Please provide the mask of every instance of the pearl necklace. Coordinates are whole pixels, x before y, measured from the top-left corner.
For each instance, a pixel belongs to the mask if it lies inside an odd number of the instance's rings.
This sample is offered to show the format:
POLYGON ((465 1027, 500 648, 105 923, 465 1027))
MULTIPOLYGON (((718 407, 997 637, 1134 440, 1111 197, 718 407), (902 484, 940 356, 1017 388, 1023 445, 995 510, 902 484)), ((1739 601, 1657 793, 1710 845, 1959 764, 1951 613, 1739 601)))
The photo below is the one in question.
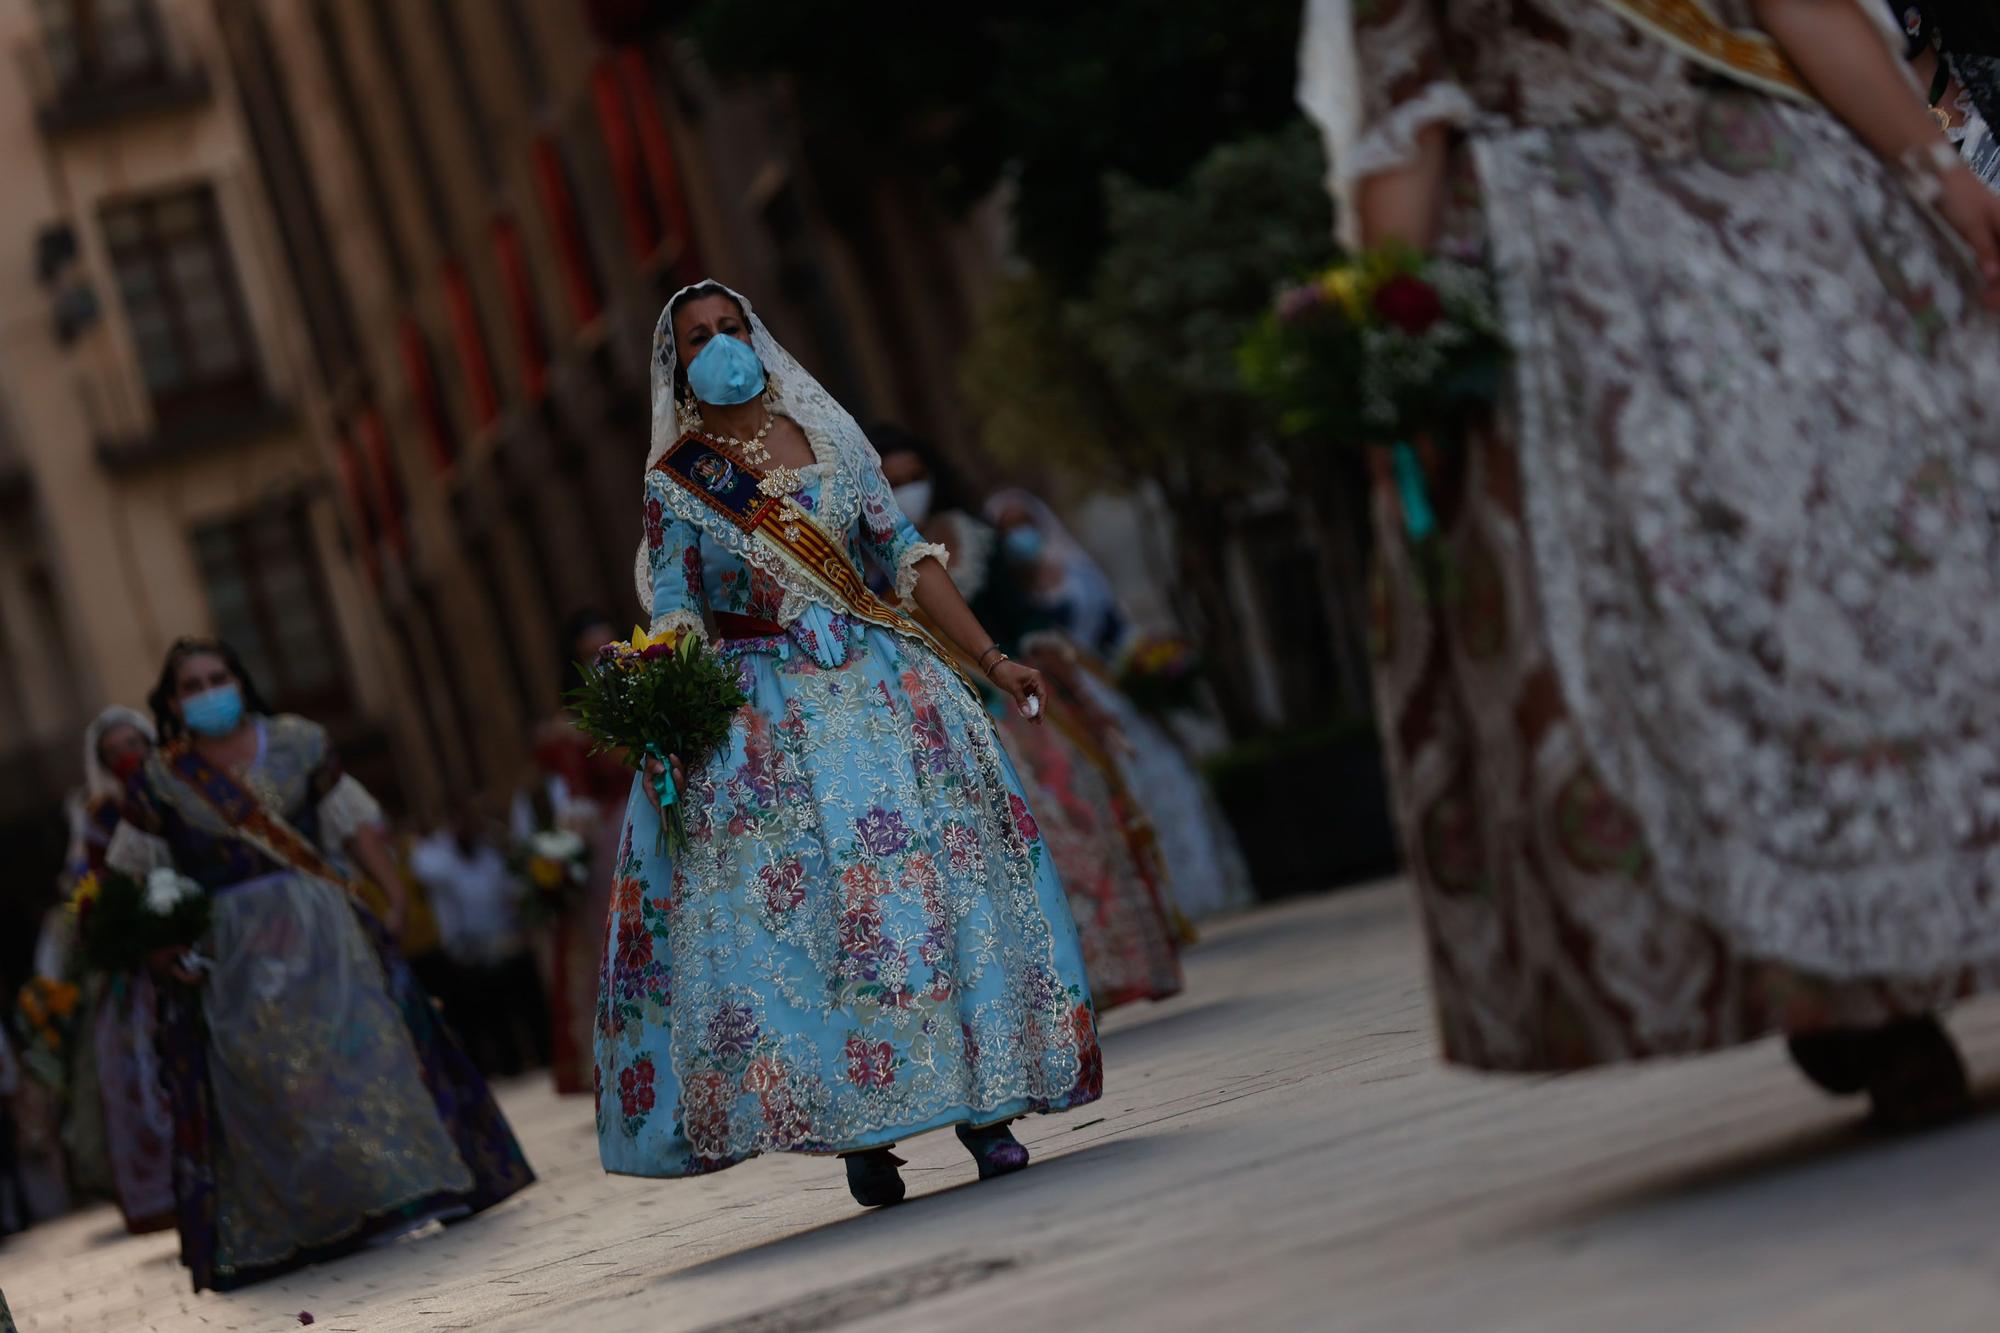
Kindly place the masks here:
POLYGON ((744 439, 715 432, 709 432, 697 408, 695 425, 697 429, 710 434, 717 442, 730 446, 739 451, 744 461, 752 466, 759 466, 769 461, 772 456, 764 442, 775 425, 777 415, 773 409, 771 398, 768 391, 762 400, 766 415, 763 425, 751 438, 744 439))

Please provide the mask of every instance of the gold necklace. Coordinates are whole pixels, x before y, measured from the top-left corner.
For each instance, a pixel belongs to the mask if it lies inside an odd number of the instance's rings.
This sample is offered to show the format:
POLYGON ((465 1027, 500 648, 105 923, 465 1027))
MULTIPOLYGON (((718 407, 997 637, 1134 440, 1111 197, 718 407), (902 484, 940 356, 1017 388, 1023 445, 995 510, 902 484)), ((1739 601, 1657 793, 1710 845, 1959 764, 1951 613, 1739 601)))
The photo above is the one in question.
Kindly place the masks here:
MULTIPOLYGON (((714 432, 710 436, 718 442, 731 446, 740 452, 743 461, 752 466, 759 466, 769 461, 772 457, 764 442, 773 428, 777 417, 767 392, 763 401, 766 416, 763 425, 752 437, 745 439, 714 432)), ((697 416, 697 428, 707 431, 705 423, 697 416)))

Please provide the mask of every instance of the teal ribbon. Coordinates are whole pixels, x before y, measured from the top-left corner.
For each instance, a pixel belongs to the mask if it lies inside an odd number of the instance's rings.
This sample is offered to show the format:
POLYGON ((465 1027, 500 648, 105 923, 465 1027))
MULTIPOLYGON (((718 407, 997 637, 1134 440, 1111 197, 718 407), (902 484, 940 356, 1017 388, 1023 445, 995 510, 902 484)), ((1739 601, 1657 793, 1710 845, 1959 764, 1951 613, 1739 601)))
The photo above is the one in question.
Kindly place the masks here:
POLYGON ((1436 521, 1429 499, 1421 463, 1414 448, 1408 442, 1397 442, 1391 449, 1392 467, 1400 499, 1406 532, 1412 542, 1421 543, 1435 531, 1436 521))
POLYGON ((678 793, 673 778, 671 765, 655 743, 646 745, 646 754, 660 764, 661 771, 656 780, 656 788, 660 805, 660 812, 663 818, 667 815, 677 798, 678 793))

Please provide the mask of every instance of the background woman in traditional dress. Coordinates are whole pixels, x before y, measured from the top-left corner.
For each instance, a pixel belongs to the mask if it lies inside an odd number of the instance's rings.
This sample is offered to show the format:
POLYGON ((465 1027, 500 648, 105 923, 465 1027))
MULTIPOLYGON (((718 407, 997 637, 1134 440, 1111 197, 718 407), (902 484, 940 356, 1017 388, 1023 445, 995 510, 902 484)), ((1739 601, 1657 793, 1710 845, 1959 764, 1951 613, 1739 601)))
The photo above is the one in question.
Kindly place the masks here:
POLYGON ((1641 21, 1661 6, 1588 0, 1315 0, 1306 50, 1305 100, 1328 127, 1345 218, 1364 237, 1484 257, 1493 266, 1515 355, 1509 395, 1491 428, 1447 450, 1433 489, 1458 598, 1427 596, 1386 493, 1380 499, 1379 710, 1408 860, 1420 893, 1447 1056, 1491 1069, 1548 1069, 1717 1047, 1783 1028, 1810 1075, 1834 1091, 1868 1091, 1883 1121, 1918 1124, 1966 1105, 1965 1074, 1933 1011, 1999 979, 2000 675, 1991 647, 2000 633, 2000 325, 1994 321, 2000 202, 1956 157, 1903 68, 1878 5, 1786 0, 1716 6, 1735 58, 1700 65, 1641 21))
MULTIPOLYGON (((1040 725, 1020 715, 999 692, 988 690, 988 712, 1019 773, 1069 899, 1080 937, 1096 1009, 1101 1013, 1120 1004, 1175 995, 1183 988, 1175 928, 1163 899, 1167 878, 1155 829, 1124 780, 1112 751, 1123 740, 1107 716, 1087 716, 1090 707, 1059 689, 1049 692, 1040 725)), ((1005 564, 991 559, 997 535, 969 512, 956 476, 927 443, 894 427, 871 427, 869 434, 903 514, 951 556, 947 568, 960 593, 1004 650, 1021 656, 1020 636, 1036 623, 1005 564)))
POLYGON ((1010 487, 989 497, 984 510, 1000 535, 997 557, 1004 572, 1030 589, 1028 602, 1040 615, 1021 637, 1037 664, 1066 683, 1080 701, 1105 714, 1123 741, 1110 747, 1130 787, 1149 811, 1168 869, 1168 897, 1184 918, 1192 922, 1248 906, 1254 898, 1248 867, 1234 833, 1207 784, 1172 734, 1119 691, 1112 672, 1122 646, 1130 639, 1129 622, 1117 605, 1109 580, 1045 502, 1025 490, 1010 487), (1023 543, 1024 532, 1038 539, 1023 543))
MULTIPOLYGON (((73 1160, 101 1156, 106 1184, 129 1230, 140 1234, 174 1225, 170 1153, 173 1125, 154 1047, 158 1003, 153 979, 141 971, 129 975, 79 977, 86 998, 76 1028, 82 1040, 71 1096, 70 1133, 73 1160), (97 1146, 94 1153, 82 1151, 85 1140, 97 1146)), ((126 783, 142 767, 156 740, 153 721, 135 710, 116 706, 105 709, 86 729, 83 746, 84 790, 74 816, 69 872, 72 878, 100 871, 120 818, 126 783)))
MULTIPOLYGON (((747 532, 663 470, 647 468, 641 582, 654 628, 711 637, 749 694, 723 754, 690 757, 680 785, 692 845, 671 861, 660 852, 658 805, 644 782, 633 785, 600 987, 598 1131, 602 1161, 611 1172, 673 1177, 717 1170, 770 1150, 846 1154, 850 1190, 864 1206, 896 1202, 904 1192, 889 1145, 914 1134, 953 1125, 984 1177, 1025 1167, 1028 1155, 1006 1126, 1020 1114, 1079 1106, 1100 1096, 1101 1070, 1085 972, 1063 890, 1013 769, 978 699, 914 633, 869 620, 788 561, 773 537, 747 532)), ((1039 675, 998 653, 895 502, 861 430, 727 289, 707 282, 669 301, 655 336, 652 460, 659 461, 693 428, 736 467, 764 473, 763 494, 803 507, 858 571, 873 561, 1023 708, 1044 693, 1039 675)))
MULTIPOLYGON (((551 1061, 558 1093, 583 1094, 593 1091, 593 1031, 597 1010, 597 983, 625 806, 632 787, 631 772, 616 755, 592 753, 590 739, 578 730, 568 709, 562 706, 536 732, 533 756, 542 787, 536 809, 546 808, 554 825, 582 837, 589 849, 591 871, 587 889, 547 934, 545 946, 547 986, 553 1035, 551 1061)), ((608 617, 593 610, 574 613, 564 627, 559 656, 565 692, 578 682, 578 663, 589 661, 617 635, 608 617)))
POLYGON ((350 865, 390 894, 392 920, 401 882, 387 853, 377 803, 339 764, 323 729, 302 717, 269 714, 238 658, 220 642, 184 638, 169 653, 151 700, 163 743, 134 777, 107 863, 141 879, 162 866, 196 881, 213 899, 213 923, 195 961, 161 960, 174 981, 162 997, 161 1049, 176 1122, 174 1181, 183 1258, 197 1288, 228 1289, 356 1248, 370 1239, 491 1206, 533 1179, 499 1110, 392 943, 392 931, 355 900, 350 865))

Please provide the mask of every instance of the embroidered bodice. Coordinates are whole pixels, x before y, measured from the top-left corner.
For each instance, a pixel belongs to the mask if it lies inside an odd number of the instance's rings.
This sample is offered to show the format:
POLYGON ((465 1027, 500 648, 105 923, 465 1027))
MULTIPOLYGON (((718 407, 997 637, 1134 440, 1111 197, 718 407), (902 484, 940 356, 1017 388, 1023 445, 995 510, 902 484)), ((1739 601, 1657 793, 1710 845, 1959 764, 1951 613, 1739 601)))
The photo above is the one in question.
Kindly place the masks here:
MULTIPOLYGON (((105 859, 115 869, 140 878, 157 866, 169 865, 213 891, 287 870, 234 830, 173 765, 170 750, 155 751, 129 786, 119 828, 105 859)), ((344 772, 323 728, 299 716, 281 715, 258 719, 259 752, 245 773, 217 776, 231 790, 246 790, 337 864, 343 861, 347 841, 361 826, 381 822, 380 808, 359 782, 344 772)))
MULTIPOLYGON (((706 506, 675 479, 655 468, 646 476, 644 524, 647 554, 652 576, 652 626, 707 633, 706 612, 725 612, 781 624, 796 636, 803 618, 822 628, 844 611, 752 536, 706 506)), ((856 571, 864 574, 872 563, 892 578, 898 598, 909 598, 922 559, 947 557, 943 546, 925 541, 901 511, 873 458, 833 450, 815 441, 816 464, 793 471, 791 495, 847 553, 856 571)))

